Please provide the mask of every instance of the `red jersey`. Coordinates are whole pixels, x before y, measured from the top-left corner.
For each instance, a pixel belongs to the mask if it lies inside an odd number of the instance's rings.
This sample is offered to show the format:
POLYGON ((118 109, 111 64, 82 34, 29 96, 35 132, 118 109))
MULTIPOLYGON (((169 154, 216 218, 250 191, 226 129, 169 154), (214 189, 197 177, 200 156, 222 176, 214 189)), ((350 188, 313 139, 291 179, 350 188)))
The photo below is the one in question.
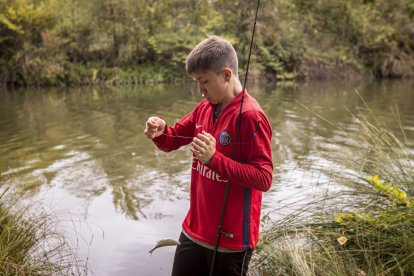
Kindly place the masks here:
POLYGON ((164 151, 171 151, 190 143, 193 139, 185 137, 194 137, 203 130, 214 136, 216 140, 216 151, 208 165, 194 158, 192 165, 190 200, 190 208, 182 225, 185 232, 192 238, 206 244, 214 246, 216 234, 223 202, 227 179, 231 184, 223 225, 223 232, 220 242, 220 248, 235 250, 245 250, 255 248, 258 240, 260 220, 262 193, 270 188, 272 181, 272 172, 273 168, 270 143, 272 134, 271 125, 257 101, 246 92, 244 99, 241 124, 238 136, 234 160, 231 159, 236 133, 236 127, 242 93, 238 94, 223 110, 215 123, 213 121, 213 115, 215 107, 206 100, 201 101, 194 110, 183 118, 172 127, 165 127, 163 135, 153 139, 157 147, 164 151))

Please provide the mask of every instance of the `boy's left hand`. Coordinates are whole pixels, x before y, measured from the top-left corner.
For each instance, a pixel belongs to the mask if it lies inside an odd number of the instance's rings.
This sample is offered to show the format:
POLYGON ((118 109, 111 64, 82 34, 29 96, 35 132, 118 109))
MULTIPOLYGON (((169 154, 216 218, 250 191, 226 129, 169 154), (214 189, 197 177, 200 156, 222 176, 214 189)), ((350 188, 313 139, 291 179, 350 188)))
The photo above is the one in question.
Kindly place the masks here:
POLYGON ((201 132, 203 133, 199 133, 196 137, 193 138, 193 142, 191 143, 192 147, 191 150, 195 157, 207 165, 209 164, 216 150, 216 141, 214 137, 210 134, 204 131, 201 132))

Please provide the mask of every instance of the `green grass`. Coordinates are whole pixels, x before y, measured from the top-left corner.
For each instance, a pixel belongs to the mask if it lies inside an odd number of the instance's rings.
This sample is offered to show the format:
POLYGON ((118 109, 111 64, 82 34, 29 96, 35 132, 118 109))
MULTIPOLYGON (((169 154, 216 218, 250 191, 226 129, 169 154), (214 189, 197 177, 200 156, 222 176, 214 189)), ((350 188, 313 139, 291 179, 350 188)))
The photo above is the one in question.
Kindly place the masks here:
POLYGON ((161 65, 144 64, 126 67, 107 66, 104 64, 97 63, 86 65, 78 63, 62 62, 62 65, 58 65, 39 62, 35 71, 39 73, 27 74, 19 73, 19 79, 15 81, 17 85, 22 86, 93 86, 97 85, 104 86, 133 85, 141 84, 164 83, 170 83, 184 81, 186 74, 171 65, 161 65))
MULTIPOLYGON (((364 105, 358 113, 353 116, 359 128, 358 136, 350 136, 343 130, 337 128, 339 132, 349 138, 348 148, 351 144, 355 149, 351 157, 345 150, 338 150, 334 156, 324 156, 329 160, 333 160, 342 166, 338 169, 321 166, 318 170, 331 176, 336 183, 340 183, 344 189, 334 191, 321 195, 305 206, 283 218, 273 222, 263 233, 251 268, 261 275, 414 275, 414 172, 413 157, 404 145, 405 137, 397 108, 395 112, 395 123, 401 127, 401 131, 398 135, 389 129, 369 108, 362 99, 364 105)), ((320 119, 331 122, 316 114, 320 119)))
POLYGON ((3 180, 0 184, 1 191, 0 196, 0 275, 87 275, 87 265, 77 258, 76 254, 69 240, 65 237, 64 232, 59 226, 59 221, 56 216, 51 213, 44 210, 39 203, 24 204, 20 204, 20 199, 14 195, 5 187, 7 182, 3 180))

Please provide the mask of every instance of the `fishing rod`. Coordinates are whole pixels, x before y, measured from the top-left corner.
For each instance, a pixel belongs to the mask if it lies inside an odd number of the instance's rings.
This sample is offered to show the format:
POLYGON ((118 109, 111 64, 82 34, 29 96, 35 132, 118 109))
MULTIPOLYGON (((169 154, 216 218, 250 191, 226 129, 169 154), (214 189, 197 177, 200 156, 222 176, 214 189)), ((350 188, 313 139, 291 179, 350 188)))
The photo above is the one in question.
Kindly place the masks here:
MULTIPOLYGON (((256 26, 257 18, 260 2, 260 0, 258 0, 256 10, 250 45, 247 64, 246 71, 242 93, 240 106, 239 113, 237 121, 236 130, 235 141, 233 145, 232 154, 232 159, 234 159, 238 140, 238 136, 241 124, 242 113, 242 109, 243 105, 246 86, 249 69, 250 62, 253 43, 256 26)), ((231 183, 227 179, 226 185, 222 208, 219 220, 219 223, 216 235, 216 239, 213 256, 212 258, 212 262, 209 275, 213 276, 214 268, 219 245, 222 232, 222 228, 224 220, 224 216, 229 195, 231 183)), ((243 266, 242 269, 243 271, 243 266)))

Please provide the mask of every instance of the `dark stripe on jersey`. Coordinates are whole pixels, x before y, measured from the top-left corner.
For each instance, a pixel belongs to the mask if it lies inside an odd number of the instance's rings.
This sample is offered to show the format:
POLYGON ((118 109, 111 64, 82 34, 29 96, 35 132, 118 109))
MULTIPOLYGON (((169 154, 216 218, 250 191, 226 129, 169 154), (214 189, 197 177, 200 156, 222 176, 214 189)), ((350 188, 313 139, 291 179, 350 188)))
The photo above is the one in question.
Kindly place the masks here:
POLYGON ((246 250, 250 249, 250 213, 251 193, 251 189, 247 188, 244 188, 243 216, 242 245, 242 250, 246 250))

